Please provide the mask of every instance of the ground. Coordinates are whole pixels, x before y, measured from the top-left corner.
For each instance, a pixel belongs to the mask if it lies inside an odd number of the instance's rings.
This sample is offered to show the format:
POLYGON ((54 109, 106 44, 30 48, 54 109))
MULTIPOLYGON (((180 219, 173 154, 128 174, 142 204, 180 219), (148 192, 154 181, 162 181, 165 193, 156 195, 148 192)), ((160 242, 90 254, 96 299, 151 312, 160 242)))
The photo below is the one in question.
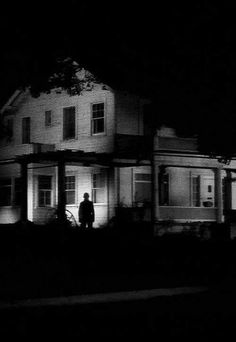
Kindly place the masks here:
POLYGON ((1 277, 0 292, 1 304, 11 303, 25 299, 68 296, 92 293, 101 293, 143 289, 203 286, 207 288, 206 292, 202 293, 124 302, 92 304, 83 306, 75 305, 53 307, 49 306, 25 308, 0 309, 2 316, 0 333, 14 333, 18 336, 32 336, 37 329, 41 337, 48 331, 49 336, 83 336, 92 334, 114 336, 155 334, 165 333, 175 336, 191 333, 196 330, 199 337, 209 334, 223 333, 225 323, 229 329, 234 316, 235 298, 234 290, 236 277, 235 270, 235 241, 201 241, 193 237, 179 236, 156 238, 139 234, 109 231, 104 230, 84 232, 56 227, 20 227, 12 226, 1 229, 0 250, 0 267, 1 277), (218 329, 213 331, 214 324, 218 329))

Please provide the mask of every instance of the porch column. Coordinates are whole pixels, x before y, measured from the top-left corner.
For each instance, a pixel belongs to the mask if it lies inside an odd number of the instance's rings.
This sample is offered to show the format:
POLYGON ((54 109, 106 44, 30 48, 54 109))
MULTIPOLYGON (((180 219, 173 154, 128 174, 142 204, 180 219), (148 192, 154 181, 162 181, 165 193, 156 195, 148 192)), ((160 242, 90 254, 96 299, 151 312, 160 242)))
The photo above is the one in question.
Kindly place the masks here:
POLYGON ((225 205, 223 209, 225 209, 224 218, 225 216, 225 222, 229 222, 230 220, 230 211, 232 208, 232 177, 231 172, 230 170, 226 170, 225 187, 225 193, 224 197, 225 205))
POLYGON ((28 219, 28 171, 27 166, 28 166, 27 162, 23 161, 20 165, 21 165, 21 172, 22 188, 21 207, 20 218, 22 222, 26 222, 28 219))
POLYGON ((221 174, 222 168, 220 167, 219 166, 216 170, 216 175, 215 173, 216 179, 216 193, 217 211, 217 223, 222 223, 223 217, 223 206, 222 189, 222 181, 221 174))
POLYGON ((66 217, 65 211, 66 209, 65 187, 65 162, 64 160, 60 160, 59 162, 58 160, 58 179, 57 177, 58 185, 57 183, 58 191, 58 217, 59 221, 65 221, 66 217))
POLYGON ((155 156, 154 156, 152 164, 152 222, 154 223, 158 221, 160 217, 159 200, 159 166, 157 162, 156 160, 155 162, 155 156))

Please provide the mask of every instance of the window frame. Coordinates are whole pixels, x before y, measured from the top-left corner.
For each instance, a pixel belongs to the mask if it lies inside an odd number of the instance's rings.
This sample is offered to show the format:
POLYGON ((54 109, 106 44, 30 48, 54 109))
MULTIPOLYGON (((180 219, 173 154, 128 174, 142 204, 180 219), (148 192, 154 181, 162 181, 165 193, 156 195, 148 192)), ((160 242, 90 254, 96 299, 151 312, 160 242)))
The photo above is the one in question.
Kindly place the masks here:
POLYGON ((136 171, 133 171, 133 205, 138 205, 151 204, 152 198, 152 177, 151 172, 138 171, 134 170, 136 171), (136 183, 149 184, 150 186, 150 202, 148 201, 136 201, 136 183), (136 179, 136 175, 141 175, 139 174, 151 176, 149 180, 138 180, 136 179))
POLYGON ((106 170, 104 169, 100 171, 96 171, 92 172, 91 179, 91 194, 92 200, 95 205, 103 205, 108 203, 107 184, 107 177, 106 170), (104 176, 104 187, 94 187, 94 176, 97 175, 102 175, 103 178, 104 176), (104 201, 102 202, 96 202, 95 199, 96 198, 95 193, 97 190, 101 190, 102 188, 104 191, 104 201))
POLYGON ((38 184, 37 189, 37 201, 38 207, 43 208, 48 208, 53 207, 53 176, 51 175, 38 175, 37 180, 38 184), (51 189, 45 188, 40 189, 39 187, 40 183, 39 179, 41 178, 39 177, 50 177, 51 185, 51 189), (44 203, 45 201, 45 194, 48 192, 50 192, 50 204, 40 204, 40 194, 41 190, 44 194, 44 203))
POLYGON ((31 142, 31 117, 27 116, 29 117, 23 117, 22 120, 22 144, 30 144, 31 142), (25 125, 24 123, 25 121, 25 125))
POLYGON ((45 110, 44 115, 44 124, 45 128, 48 128, 52 126, 52 110, 45 110), (50 114, 50 122, 47 121, 49 121, 47 115, 48 114, 50 114))
POLYGON ((62 135, 63 141, 75 140, 77 136, 77 128, 76 111, 76 106, 66 106, 68 107, 63 107, 62 112, 63 119, 62 117, 63 124, 62 127, 62 135), (73 138, 72 136, 65 136, 65 121, 66 123, 65 117, 65 113, 67 109, 71 109, 74 108, 74 134, 73 138))
POLYGON ((202 207, 201 202, 201 175, 197 174, 191 174, 191 207, 196 208, 200 208, 202 207), (194 179, 198 179, 198 197, 197 202, 198 200, 198 205, 194 205, 194 188, 193 188, 194 186, 193 181, 194 183, 194 179))
POLYGON ((90 119, 91 125, 91 136, 102 136, 106 135, 107 124, 106 121, 106 105, 105 101, 99 101, 91 103, 91 109, 90 107, 91 117, 91 121, 90 119), (94 120, 97 120, 102 118, 94 118, 93 115, 94 111, 93 110, 93 106, 96 105, 100 105, 98 104, 103 104, 103 120, 104 128, 103 132, 100 132, 94 133, 94 120))
MULTIPOLYGON (((66 174, 65 177, 65 196, 66 194, 66 193, 70 191, 74 191, 74 202, 72 203, 66 203, 66 206, 75 206, 77 203, 77 182, 76 175, 74 174, 66 174), (67 184, 66 182, 66 178, 69 177, 74 177, 74 189, 66 189, 67 184)), ((65 197, 66 199, 66 196, 65 197)))

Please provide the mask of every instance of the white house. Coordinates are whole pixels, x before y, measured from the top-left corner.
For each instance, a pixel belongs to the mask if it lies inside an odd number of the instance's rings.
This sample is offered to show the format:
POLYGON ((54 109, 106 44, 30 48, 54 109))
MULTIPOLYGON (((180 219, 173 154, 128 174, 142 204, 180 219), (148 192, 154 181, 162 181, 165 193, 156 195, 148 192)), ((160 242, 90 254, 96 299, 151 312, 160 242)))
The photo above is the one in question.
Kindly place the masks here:
POLYGON ((2 121, 8 132, 8 136, 1 140, 0 151, 0 223, 13 223, 20 219, 32 221, 39 224, 47 222, 55 211, 56 207, 68 209, 78 221, 78 207, 83 198, 83 193, 88 192, 95 205, 95 228, 105 224, 114 217, 116 208, 120 206, 131 207, 151 202, 151 150, 145 142, 145 126, 143 118, 143 109, 147 101, 137 96, 121 92, 117 92, 102 84, 95 84, 92 90, 85 90, 79 95, 69 96, 67 92, 58 89, 52 90, 50 94, 42 94, 36 98, 32 97, 29 91, 16 91, 6 104, 1 111, 2 121))
POLYGON ((236 182, 234 182, 236 170, 236 160, 232 160, 230 164, 226 165, 213 158, 199 153, 196 138, 179 138, 173 129, 164 127, 158 130, 154 137, 150 134, 150 123, 144 114, 149 102, 135 95, 116 91, 102 84, 95 84, 93 88, 85 90, 79 95, 69 96, 67 92, 58 89, 52 90, 50 94, 42 94, 36 98, 32 97, 29 91, 16 91, 1 110, 1 119, 7 131, 7 137, 1 139, 0 146, 0 223, 13 223, 19 220, 29 220, 39 224, 47 223, 55 213, 57 207, 63 215, 66 208, 78 220, 78 207, 83 198, 84 192, 88 192, 95 205, 95 228, 106 224, 117 215, 117 209, 131 214, 132 219, 152 222, 157 225, 164 221, 185 222, 224 222, 227 218, 226 214, 236 209, 236 182))

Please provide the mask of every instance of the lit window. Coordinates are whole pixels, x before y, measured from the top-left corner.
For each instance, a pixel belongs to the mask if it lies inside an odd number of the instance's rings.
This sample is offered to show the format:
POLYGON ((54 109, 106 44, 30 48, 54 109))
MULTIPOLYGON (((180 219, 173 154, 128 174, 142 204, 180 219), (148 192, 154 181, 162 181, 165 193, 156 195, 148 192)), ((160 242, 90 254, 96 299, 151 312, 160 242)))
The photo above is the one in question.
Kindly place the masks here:
POLYGON ((75 176, 66 176, 65 179, 65 186, 66 200, 66 204, 75 204, 75 176))
POLYGON ((74 139, 75 137, 75 107, 69 107, 63 109, 63 138, 64 140, 69 139, 74 139))
POLYGON ((192 206, 196 207, 200 207, 200 176, 193 176, 192 179, 192 206))
POLYGON ((105 122, 104 107, 104 103, 100 103, 96 104, 93 104, 92 107, 92 134, 97 134, 104 133, 105 131, 105 122))
POLYGON ((43 175, 38 177, 38 204, 40 207, 51 206, 52 200, 52 177, 50 176, 43 175))
POLYGON ((151 201, 151 174, 145 173, 136 173, 134 176, 134 188, 135 186, 134 193, 134 199, 135 203, 150 203, 151 201))
POLYGON ((105 203, 107 199, 106 198, 106 184, 105 173, 103 172, 101 173, 94 173, 92 176, 92 199, 94 203, 105 203))
POLYGON ((22 143, 25 144, 30 143, 30 117, 26 117, 22 119, 22 143))
POLYGON ((4 178, 0 179, 0 206, 10 206, 11 204, 11 195, 12 189, 11 178, 4 178))
POLYGON ((45 126, 48 127, 52 125, 52 112, 50 109, 49 111, 45 111, 45 126))

